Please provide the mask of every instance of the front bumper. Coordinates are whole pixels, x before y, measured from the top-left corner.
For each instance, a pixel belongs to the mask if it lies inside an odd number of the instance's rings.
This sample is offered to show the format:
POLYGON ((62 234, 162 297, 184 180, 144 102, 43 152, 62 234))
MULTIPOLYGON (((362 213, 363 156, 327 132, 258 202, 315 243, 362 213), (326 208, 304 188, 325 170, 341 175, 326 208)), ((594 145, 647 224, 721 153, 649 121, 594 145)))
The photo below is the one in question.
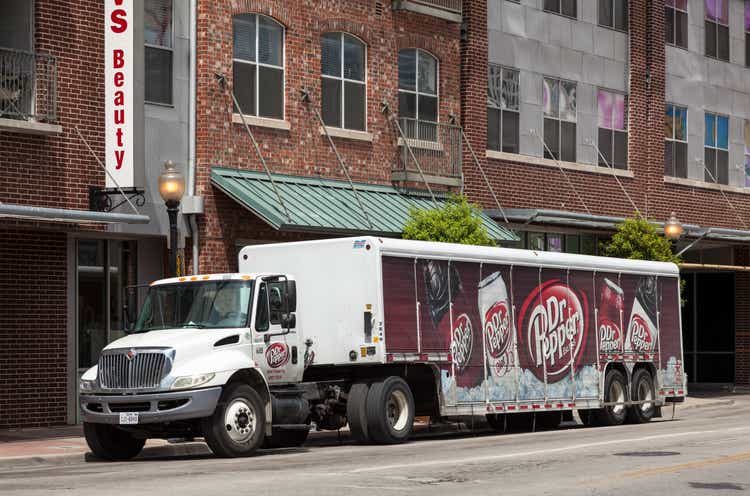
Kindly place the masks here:
POLYGON ((79 400, 83 421, 93 423, 120 424, 120 413, 129 412, 139 412, 138 424, 169 422, 179 420, 203 418, 213 414, 222 391, 220 386, 215 388, 158 393, 131 395, 111 395, 81 394, 79 400))

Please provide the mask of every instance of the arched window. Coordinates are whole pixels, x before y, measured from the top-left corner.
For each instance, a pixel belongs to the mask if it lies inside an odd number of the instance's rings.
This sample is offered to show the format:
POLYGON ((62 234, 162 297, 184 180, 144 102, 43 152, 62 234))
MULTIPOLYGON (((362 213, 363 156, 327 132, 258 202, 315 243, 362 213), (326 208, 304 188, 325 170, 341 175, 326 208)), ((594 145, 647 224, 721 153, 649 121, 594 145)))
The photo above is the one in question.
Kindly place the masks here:
POLYGON ((438 62, 436 58, 424 50, 413 49, 404 49, 399 52, 399 115, 402 119, 402 126, 407 136, 421 139, 436 140, 436 124, 438 120, 438 62))
POLYGON ((327 126, 362 131, 366 131, 366 47, 364 43, 355 37, 345 33, 337 32, 324 34, 321 38, 321 50, 322 54, 321 63, 322 90, 321 103, 323 120, 327 126))
POLYGON ((279 119, 284 118, 284 28, 276 21, 266 16, 254 14, 241 14, 233 17, 233 89, 243 113, 247 115, 279 119))

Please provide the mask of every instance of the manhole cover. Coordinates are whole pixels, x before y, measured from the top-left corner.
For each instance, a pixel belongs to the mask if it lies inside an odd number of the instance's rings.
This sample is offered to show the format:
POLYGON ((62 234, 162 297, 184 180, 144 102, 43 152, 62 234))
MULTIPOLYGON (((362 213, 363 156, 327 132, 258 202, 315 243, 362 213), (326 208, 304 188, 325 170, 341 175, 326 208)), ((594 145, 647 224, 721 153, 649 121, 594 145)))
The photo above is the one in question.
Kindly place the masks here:
POLYGON ((679 452, 669 451, 639 451, 637 452, 629 452, 615 453, 616 456, 647 457, 673 456, 681 454, 679 452))

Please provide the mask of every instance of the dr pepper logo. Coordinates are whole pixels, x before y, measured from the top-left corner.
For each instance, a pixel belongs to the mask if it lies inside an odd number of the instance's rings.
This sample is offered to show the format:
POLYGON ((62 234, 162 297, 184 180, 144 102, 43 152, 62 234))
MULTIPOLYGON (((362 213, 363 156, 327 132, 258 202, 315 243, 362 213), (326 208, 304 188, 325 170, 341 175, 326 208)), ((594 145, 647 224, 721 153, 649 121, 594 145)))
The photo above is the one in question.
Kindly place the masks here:
POLYGON ((580 361, 587 326, 586 303, 584 294, 580 296, 585 299, 583 304, 576 293, 568 286, 556 279, 545 283, 535 289, 527 298, 521 310, 520 319, 522 326, 519 330, 519 336, 522 340, 525 329, 526 348, 530 362, 530 368, 538 379, 543 380, 546 369, 547 382, 556 382, 563 378, 569 371, 571 364, 580 361))
POLYGON ((278 368, 284 366, 289 360, 289 351, 287 346, 282 343, 272 343, 266 350, 265 354, 268 365, 272 368, 278 368))
POLYGON ((471 321, 466 313, 457 317, 453 324, 452 333, 452 340, 451 349, 453 360, 459 371, 464 369, 467 366, 471 356, 473 347, 473 331, 471 321))
POLYGON ((649 325, 639 314, 635 314, 632 318, 629 331, 630 340, 630 344, 633 350, 638 351, 652 351, 654 344, 654 340, 650 331, 649 325))
POLYGON ((484 331, 487 349, 487 353, 493 358, 500 358, 507 350, 510 342, 511 332, 511 324, 508 306, 506 300, 502 300, 497 302, 486 312, 485 317, 484 331))

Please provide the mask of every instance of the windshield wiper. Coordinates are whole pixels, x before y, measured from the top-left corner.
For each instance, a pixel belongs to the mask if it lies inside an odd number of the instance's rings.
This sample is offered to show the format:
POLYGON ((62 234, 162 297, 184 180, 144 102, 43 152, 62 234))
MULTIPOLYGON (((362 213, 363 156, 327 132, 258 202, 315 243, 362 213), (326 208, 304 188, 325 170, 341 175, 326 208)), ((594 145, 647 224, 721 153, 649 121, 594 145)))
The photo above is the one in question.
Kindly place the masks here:
POLYGON ((190 328, 194 328, 203 329, 207 327, 203 324, 192 322, 187 322, 189 323, 184 323, 179 326, 179 327, 184 328, 188 327, 190 328))

